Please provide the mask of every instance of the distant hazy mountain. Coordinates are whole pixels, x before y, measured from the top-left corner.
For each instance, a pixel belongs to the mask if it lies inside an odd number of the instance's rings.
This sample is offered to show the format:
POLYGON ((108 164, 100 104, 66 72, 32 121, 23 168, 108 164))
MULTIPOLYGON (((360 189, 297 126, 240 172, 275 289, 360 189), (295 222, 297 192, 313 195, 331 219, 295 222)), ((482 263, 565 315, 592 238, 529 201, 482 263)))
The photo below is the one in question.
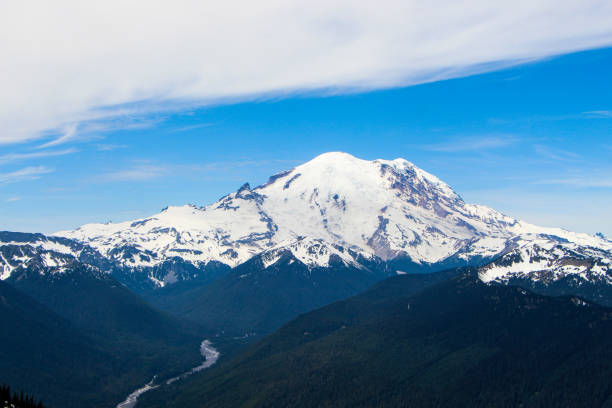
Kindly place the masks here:
POLYGON ((165 389, 145 397, 141 403, 144 408, 161 407, 369 407, 549 407, 556 406, 579 407, 608 406, 612 403, 612 386, 609 380, 612 370, 612 309, 599 306, 577 297, 546 297, 512 286, 486 284, 479 280, 475 270, 463 270, 449 280, 438 284, 444 276, 433 274, 395 277, 387 280, 361 295, 327 306, 297 318, 255 346, 188 383, 165 389))

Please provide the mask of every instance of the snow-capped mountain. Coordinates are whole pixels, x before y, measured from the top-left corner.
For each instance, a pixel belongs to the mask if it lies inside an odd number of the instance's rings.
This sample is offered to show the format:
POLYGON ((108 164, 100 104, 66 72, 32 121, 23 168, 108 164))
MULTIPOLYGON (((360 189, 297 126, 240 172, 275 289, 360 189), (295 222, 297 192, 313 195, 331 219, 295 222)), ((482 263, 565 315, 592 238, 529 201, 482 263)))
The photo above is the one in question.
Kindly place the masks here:
MULTIPOLYGON (((556 245, 598 249, 592 253, 600 264, 609 265, 605 260, 612 249, 612 243, 599 237, 552 228, 540 227, 511 218, 485 206, 468 204, 447 184, 404 159, 366 161, 344 153, 325 153, 291 170, 272 176, 266 184, 253 188, 246 184, 236 191, 207 206, 201 207, 190 205, 168 208, 150 217, 128 222, 85 225, 73 231, 63 231, 54 235, 73 239, 88 245, 118 264, 136 270, 149 270, 171 260, 177 260, 201 269, 213 261, 233 267, 262 252, 281 247, 291 250, 303 263, 325 267, 328 257, 299 252, 302 246, 292 244, 306 237, 331 250, 336 246, 352 251, 364 259, 375 257, 383 261, 405 259, 418 265, 482 263, 531 244, 549 251, 556 245)), ((163 285, 164 276, 150 276, 163 285)), ((565 268, 563 273, 573 273, 565 268)))
POLYGON ((552 236, 536 236, 527 241, 523 235, 513 240, 514 248, 493 261, 479 268, 479 276, 482 281, 491 284, 509 284, 528 288, 537 292, 549 295, 578 295, 607 306, 612 306, 612 251, 592 246, 584 246, 552 236))
POLYGON ((281 257, 288 255, 293 259, 289 262, 296 261, 300 262, 309 267, 327 266, 336 264, 358 268, 362 268, 367 261, 376 260, 375 256, 357 249, 345 248, 336 244, 330 244, 320 239, 304 238, 301 237, 296 240, 285 242, 278 245, 261 253, 262 264, 266 268, 278 262, 281 257))
POLYGON ((608 284, 612 284, 611 268, 612 264, 612 254, 604 249, 591 246, 581 246, 575 243, 549 236, 536 236, 529 240, 522 236, 512 240, 516 247, 492 262, 480 268, 479 277, 485 282, 506 282, 518 276, 527 277, 534 281, 551 282, 570 275, 592 282, 597 281, 608 284))
POLYGON ((212 277, 261 253, 267 267, 288 251, 300 262, 311 267, 325 267, 339 260, 346 265, 367 267, 387 261, 400 271, 408 264, 430 269, 469 264, 483 264, 502 257, 482 273, 483 281, 504 281, 519 273, 537 280, 545 275, 554 280, 570 274, 581 274, 590 279, 610 276, 611 242, 602 237, 537 226, 514 219, 484 206, 465 203, 453 189, 439 179, 403 159, 364 161, 343 152, 325 153, 291 170, 274 175, 263 185, 253 188, 246 184, 236 191, 207 206, 201 207, 190 205, 167 208, 151 217, 127 222, 85 225, 75 230, 59 232, 50 237, 35 234, 18 242, 13 238, 0 239, 0 265, 3 280, 20 264, 36 264, 60 270, 67 261, 76 260, 98 266, 111 264, 122 282, 143 280, 154 286, 161 286, 181 280, 212 277), (590 266, 577 266, 567 260, 569 254, 579 254, 590 266))
POLYGON ((107 272, 112 268, 112 264, 96 250, 77 241, 61 237, 47 236, 39 234, 8 232, 0 232, 0 279, 4 280, 10 277, 15 271, 26 269, 44 274, 50 274, 61 273, 76 265, 88 265, 107 272))

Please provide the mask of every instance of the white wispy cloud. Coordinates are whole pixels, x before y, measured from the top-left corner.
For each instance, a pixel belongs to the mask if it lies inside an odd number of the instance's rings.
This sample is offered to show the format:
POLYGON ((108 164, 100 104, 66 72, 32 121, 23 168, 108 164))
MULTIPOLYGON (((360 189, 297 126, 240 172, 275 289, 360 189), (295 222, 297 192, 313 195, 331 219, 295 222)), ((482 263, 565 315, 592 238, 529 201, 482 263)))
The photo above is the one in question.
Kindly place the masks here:
POLYGON ((586 116, 590 118, 612 118, 612 110, 597 110, 595 111, 589 111, 582 113, 586 116))
POLYGON ((454 139, 446 142, 428 145, 424 145, 423 148, 431 151, 452 153, 457 152, 474 151, 478 151, 503 148, 518 143, 521 139, 513 135, 494 135, 496 136, 473 137, 467 137, 459 139, 454 139))
POLYGON ((127 164, 124 168, 96 175, 90 179, 94 182, 104 182, 149 181, 165 177, 177 177, 182 179, 189 178, 194 180, 213 179, 217 181, 221 179, 226 180, 230 179, 244 182, 244 168, 260 169, 263 168, 273 168, 280 164, 289 168, 300 163, 294 160, 277 159, 271 160, 256 160, 241 158, 235 160, 227 161, 219 161, 204 163, 184 163, 180 164, 172 163, 154 163, 148 160, 133 160, 127 164))
POLYGON ((15 202, 21 200, 21 197, 13 196, 11 197, 9 197, 3 200, 8 203, 12 202, 15 202))
POLYGON ((95 180, 102 182, 113 182, 136 181, 146 181, 156 179, 167 174, 168 174, 168 167, 161 165, 139 164, 128 168, 110 172, 97 176, 95 180))
POLYGON ((72 123, 73 124, 66 125, 63 130, 62 135, 54 139, 39 146, 39 148, 46 148, 63 144, 76 138, 77 134, 77 130, 78 124, 72 123))
POLYGON ((580 159, 581 157, 580 155, 574 152, 569 151, 560 149, 546 145, 537 144, 533 146, 534 151, 540 156, 549 159, 557 161, 574 161, 580 159))
POLYGON ((555 178, 540 180, 535 181, 534 184, 563 185, 574 187, 591 188, 612 188, 612 177, 597 175, 591 176, 570 177, 562 178, 555 178))
POLYGON ((173 128, 170 132, 175 133, 190 131, 198 129, 212 126, 212 124, 208 123, 198 123, 200 124, 196 124, 178 127, 173 128))
POLYGON ((98 144, 97 143, 96 148, 98 151, 111 151, 124 148, 128 147, 126 145, 114 144, 98 144))
POLYGON ((23 153, 12 153, 0 155, 0 164, 4 164, 24 160, 28 160, 47 157, 60 156, 76 153, 78 151, 72 147, 68 149, 59 150, 43 151, 39 151, 23 153))
POLYGON ((377 2, 306 0, 291 1, 265 0, 254 2, 180 0, 162 3, 110 0, 96 3, 96 7, 74 0, 34 3, 26 1, 4 2, 0 16, 0 51, 4 67, 0 80, 0 143, 14 143, 50 135, 53 130, 58 136, 46 145, 53 146, 70 140, 80 133, 75 124, 123 118, 135 110, 140 112, 292 94, 307 91, 338 93, 415 84, 477 73, 557 54, 612 44, 612 2, 605 0, 470 0, 466 1, 382 0, 377 2))
POLYGON ((41 175, 47 174, 53 172, 53 169, 43 166, 29 166, 12 172, 4 173, 0 173, 0 183, 11 183, 29 180, 39 179, 41 175))

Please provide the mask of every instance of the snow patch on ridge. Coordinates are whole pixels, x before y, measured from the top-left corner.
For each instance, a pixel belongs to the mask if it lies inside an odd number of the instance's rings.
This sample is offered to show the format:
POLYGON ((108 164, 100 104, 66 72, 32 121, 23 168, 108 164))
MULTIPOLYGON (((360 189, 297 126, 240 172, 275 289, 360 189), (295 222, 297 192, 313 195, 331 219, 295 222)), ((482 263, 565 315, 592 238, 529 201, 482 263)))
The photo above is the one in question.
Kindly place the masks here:
POLYGON ((568 276, 574 276, 584 280, 612 283, 611 255, 609 251, 594 247, 584 246, 562 239, 556 240, 545 235, 540 235, 529 240, 516 239, 517 247, 502 256, 489 264, 480 268, 479 278, 486 283, 495 282, 505 283, 514 278, 527 278, 535 282, 549 283, 568 276))
MULTIPOLYGON (((346 266, 351 266, 362 269, 364 267, 359 263, 358 258, 365 259, 369 259, 373 256, 370 254, 346 249, 340 246, 328 243, 319 239, 301 238, 294 241, 281 243, 275 247, 268 250, 261 254, 261 259, 265 269, 277 263, 286 253, 290 253, 295 259, 308 267, 327 267, 332 266, 334 259, 341 262, 346 266)), ((292 258, 289 263, 293 262, 292 258)))

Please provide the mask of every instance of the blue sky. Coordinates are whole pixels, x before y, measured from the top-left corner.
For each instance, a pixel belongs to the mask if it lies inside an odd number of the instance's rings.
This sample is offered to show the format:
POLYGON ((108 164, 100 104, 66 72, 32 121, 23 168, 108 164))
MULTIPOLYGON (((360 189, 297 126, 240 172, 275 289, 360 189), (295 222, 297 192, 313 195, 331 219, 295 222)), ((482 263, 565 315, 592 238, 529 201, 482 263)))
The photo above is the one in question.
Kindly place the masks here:
POLYGON ((168 205, 207 204, 247 182, 257 186, 273 173, 295 166, 323 152, 341 150, 366 159, 403 157, 446 181, 467 201, 488 205, 509 215, 541 225, 556 226, 588 233, 602 232, 612 237, 612 132, 612 48, 603 48, 537 60, 488 73, 384 90, 369 90, 289 93, 285 95, 240 102, 217 103, 198 108, 180 107, 140 110, 137 103, 129 105, 129 114, 115 116, 110 120, 77 123, 59 136, 0 145, 0 229, 47 232, 76 227, 86 222, 118 221, 150 215, 168 205))

